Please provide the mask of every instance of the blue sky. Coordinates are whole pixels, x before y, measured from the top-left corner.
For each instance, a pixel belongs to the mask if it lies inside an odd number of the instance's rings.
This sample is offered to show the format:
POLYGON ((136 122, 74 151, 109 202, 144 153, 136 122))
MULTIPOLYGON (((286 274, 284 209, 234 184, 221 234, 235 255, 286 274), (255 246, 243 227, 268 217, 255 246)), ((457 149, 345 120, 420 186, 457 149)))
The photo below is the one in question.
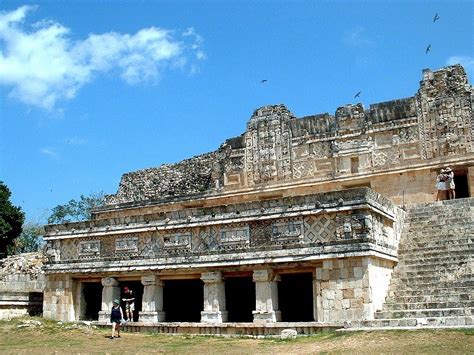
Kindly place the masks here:
POLYGON ((415 95, 423 68, 437 69, 450 63, 463 62, 472 82, 474 72, 474 1, 243 1, 127 1, 58 1, 21 2, 4 0, 0 5, 0 177, 11 189, 13 202, 23 208, 30 222, 44 222, 53 206, 92 192, 116 193, 122 173, 174 162, 215 149, 228 138, 241 134, 254 109, 264 105, 284 103, 297 117, 326 112, 333 114, 338 106, 358 101, 365 105, 415 95), (352 99, 359 90, 363 92, 357 100, 352 99), (429 43, 432 51, 424 54, 429 43), (440 19, 433 23, 436 12, 440 19))

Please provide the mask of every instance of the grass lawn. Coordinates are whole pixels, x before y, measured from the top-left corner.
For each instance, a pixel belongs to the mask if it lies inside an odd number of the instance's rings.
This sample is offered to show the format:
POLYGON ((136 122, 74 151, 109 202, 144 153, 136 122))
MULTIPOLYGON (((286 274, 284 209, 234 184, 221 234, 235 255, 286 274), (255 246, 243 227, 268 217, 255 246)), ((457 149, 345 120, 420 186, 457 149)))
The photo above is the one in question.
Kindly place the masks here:
POLYGON ((18 328, 26 318, 22 320, 0 321, 0 352, 16 354, 44 353, 132 353, 223 354, 275 354, 346 353, 416 353, 463 354, 474 353, 474 330, 431 330, 397 331, 345 332, 330 332, 308 337, 302 337, 292 340, 240 338, 132 333, 122 333, 120 339, 109 339, 110 331, 105 329, 96 329, 69 323, 62 324, 37 318, 30 319, 41 321, 42 325, 18 328))

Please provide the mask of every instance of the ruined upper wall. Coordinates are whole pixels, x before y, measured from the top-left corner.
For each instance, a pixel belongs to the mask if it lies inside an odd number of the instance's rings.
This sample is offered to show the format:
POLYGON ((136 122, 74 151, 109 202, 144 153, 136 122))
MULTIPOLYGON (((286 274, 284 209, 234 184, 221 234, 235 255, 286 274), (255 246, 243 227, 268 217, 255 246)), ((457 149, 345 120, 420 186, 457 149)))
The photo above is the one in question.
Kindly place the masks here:
POLYGON ((457 156, 461 157, 474 153, 473 142, 474 127, 472 109, 472 88, 468 83, 466 74, 461 65, 454 65, 436 71, 424 70, 420 88, 415 96, 371 105, 366 109, 360 104, 340 106, 333 116, 327 113, 297 118, 283 105, 266 106, 255 110, 247 125, 247 129, 241 136, 228 139, 217 151, 199 156, 174 164, 123 174, 117 194, 107 196, 107 205, 158 199, 168 196, 214 193, 295 181, 299 180, 326 181, 345 176, 357 176, 425 163, 437 164, 457 156))

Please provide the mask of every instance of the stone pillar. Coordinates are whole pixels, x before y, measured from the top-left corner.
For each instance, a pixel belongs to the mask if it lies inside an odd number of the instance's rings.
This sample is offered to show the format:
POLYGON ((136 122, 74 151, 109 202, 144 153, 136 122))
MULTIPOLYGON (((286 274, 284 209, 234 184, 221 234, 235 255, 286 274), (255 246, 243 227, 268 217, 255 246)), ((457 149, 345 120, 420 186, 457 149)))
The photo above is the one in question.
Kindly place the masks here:
POLYGON ((99 313, 99 321, 104 322, 109 322, 114 299, 120 299, 120 293, 119 282, 115 278, 109 277, 104 277, 101 281, 103 288, 102 293, 102 297, 101 310, 99 313))
POLYGON ((208 323, 222 323, 227 321, 228 313, 226 310, 225 287, 221 272, 209 272, 201 274, 201 279, 204 283, 204 309, 201 313, 201 322, 208 323))
POLYGON ((314 273, 313 280, 313 316, 315 321, 319 321, 319 322, 323 319, 323 315, 322 311, 323 309, 322 304, 322 300, 321 277, 321 269, 315 269, 318 271, 314 273))
POLYGON ((142 276, 141 281, 144 286, 142 301, 142 311, 139 312, 139 318, 140 322, 147 323, 152 323, 161 322, 165 321, 165 313, 163 310, 163 282, 155 275, 145 275, 147 276, 142 276))
POLYGON ((281 320, 281 314, 278 308, 278 296, 277 283, 281 278, 277 275, 273 274, 272 270, 255 270, 253 274, 253 280, 256 286, 256 310, 252 312, 254 317, 254 323, 276 322, 281 320))

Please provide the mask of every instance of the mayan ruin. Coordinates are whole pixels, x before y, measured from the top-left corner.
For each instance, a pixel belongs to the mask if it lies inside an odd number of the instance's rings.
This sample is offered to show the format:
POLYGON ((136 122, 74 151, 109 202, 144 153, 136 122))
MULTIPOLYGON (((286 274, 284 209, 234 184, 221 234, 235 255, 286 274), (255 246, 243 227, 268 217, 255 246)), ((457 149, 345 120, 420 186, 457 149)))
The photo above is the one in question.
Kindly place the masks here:
MULTIPOLYGON (((461 65, 453 65, 436 70, 423 69, 419 89, 413 96, 369 105, 355 104, 338 107, 335 112, 296 118, 285 105, 263 106, 254 111, 240 136, 227 139, 215 151, 187 159, 180 162, 123 174, 117 193, 106 197, 106 205, 93 211, 92 220, 46 226, 43 275, 35 275, 30 292, 43 295, 42 317, 62 321, 90 320, 107 325, 114 300, 123 298, 123 288, 128 287, 136 293, 134 318, 128 329, 147 328, 162 332, 183 332, 205 334, 279 334, 282 329, 294 329, 303 334, 312 334, 322 327, 428 326, 433 325, 462 326, 474 325, 473 305, 474 167, 474 92, 461 65), (457 197, 436 202, 435 182, 440 171, 447 167, 453 170, 457 197)), ((2 283, 18 284, 24 290, 27 282, 3 274, 2 283)))

